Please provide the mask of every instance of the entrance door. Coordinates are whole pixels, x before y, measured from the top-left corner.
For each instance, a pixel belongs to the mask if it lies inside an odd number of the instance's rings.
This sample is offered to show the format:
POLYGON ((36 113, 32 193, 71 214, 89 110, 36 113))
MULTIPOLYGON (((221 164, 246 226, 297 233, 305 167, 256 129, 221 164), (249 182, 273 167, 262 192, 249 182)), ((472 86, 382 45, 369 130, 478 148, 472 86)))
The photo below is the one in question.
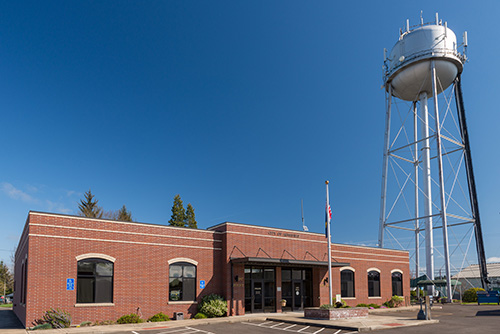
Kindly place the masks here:
POLYGON ((293 292, 294 308, 295 310, 299 309, 299 310, 303 309, 303 297, 302 299, 303 293, 303 286, 302 282, 294 282, 293 285, 293 292))
POLYGON ((263 286, 262 281, 253 281, 253 303, 252 312, 263 312, 264 308, 263 307, 263 286))

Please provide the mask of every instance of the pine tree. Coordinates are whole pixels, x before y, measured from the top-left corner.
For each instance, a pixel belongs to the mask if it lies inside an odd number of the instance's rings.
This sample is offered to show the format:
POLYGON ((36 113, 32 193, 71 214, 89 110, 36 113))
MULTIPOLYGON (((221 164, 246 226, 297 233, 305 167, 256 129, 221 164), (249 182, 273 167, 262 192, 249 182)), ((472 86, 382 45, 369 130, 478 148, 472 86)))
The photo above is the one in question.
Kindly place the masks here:
POLYGON ((126 206, 124 204, 123 207, 117 212, 117 216, 116 220, 124 221, 133 222, 131 212, 127 210, 126 206))
POLYGON ((85 199, 80 200, 80 204, 78 206, 80 211, 79 213, 81 216, 93 218, 102 218, 103 214, 103 212, 102 208, 98 206, 98 201, 96 198, 94 201, 94 195, 92 195, 90 188, 89 191, 84 194, 85 199))
POLYGON ((172 215, 170 220, 169 221, 170 226, 185 227, 186 225, 186 214, 183 205, 183 203, 179 194, 177 194, 174 198, 174 202, 171 211, 172 211, 172 215))
POLYGON ((197 223, 195 219, 195 216, 194 209, 190 203, 189 203, 186 210, 186 223, 187 227, 197 229, 197 223))

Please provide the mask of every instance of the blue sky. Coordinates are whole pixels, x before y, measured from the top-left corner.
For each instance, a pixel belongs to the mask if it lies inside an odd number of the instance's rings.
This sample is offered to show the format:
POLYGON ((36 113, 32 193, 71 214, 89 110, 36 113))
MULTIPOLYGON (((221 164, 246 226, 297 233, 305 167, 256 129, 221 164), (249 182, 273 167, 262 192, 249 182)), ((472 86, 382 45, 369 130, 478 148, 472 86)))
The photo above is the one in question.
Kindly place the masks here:
POLYGON ((500 46, 495 40, 500 4, 494 1, 345 2, 323 1, 72 1, 0 2, 0 107, 1 113, 0 224, 3 234, 0 259, 10 262, 10 255, 17 244, 29 210, 76 214, 78 201, 90 187, 105 210, 117 210, 125 203, 137 221, 167 225, 173 198, 177 194, 194 206, 198 225, 202 228, 229 221, 301 230, 300 200, 304 201, 305 221, 311 232, 324 232, 324 180, 331 180, 330 195, 333 214, 333 242, 372 245, 377 244, 385 106, 382 84, 383 48, 392 48, 407 18, 416 25, 422 9, 425 21, 431 21, 437 11, 459 37, 465 29, 469 32, 469 60, 463 72, 463 87, 488 258, 500 257, 498 239, 500 232, 499 126, 500 117, 496 101, 500 68, 495 62, 500 46))

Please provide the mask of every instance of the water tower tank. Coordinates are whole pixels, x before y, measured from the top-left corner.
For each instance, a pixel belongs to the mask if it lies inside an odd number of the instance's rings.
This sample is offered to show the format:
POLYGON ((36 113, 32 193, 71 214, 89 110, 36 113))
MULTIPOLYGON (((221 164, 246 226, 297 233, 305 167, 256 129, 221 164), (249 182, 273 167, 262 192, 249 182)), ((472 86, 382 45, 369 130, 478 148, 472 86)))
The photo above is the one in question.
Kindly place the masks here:
POLYGON ((426 92, 428 97, 432 97, 432 86, 430 74, 430 66, 431 60, 435 60, 436 74, 438 79, 437 94, 449 87, 463 68, 463 60, 457 49, 457 40, 453 31, 439 23, 427 25, 422 25, 412 30, 408 29, 400 35, 399 41, 395 44, 386 61, 386 90, 391 84, 393 88, 393 95, 403 100, 412 101, 418 100, 420 93, 426 92))

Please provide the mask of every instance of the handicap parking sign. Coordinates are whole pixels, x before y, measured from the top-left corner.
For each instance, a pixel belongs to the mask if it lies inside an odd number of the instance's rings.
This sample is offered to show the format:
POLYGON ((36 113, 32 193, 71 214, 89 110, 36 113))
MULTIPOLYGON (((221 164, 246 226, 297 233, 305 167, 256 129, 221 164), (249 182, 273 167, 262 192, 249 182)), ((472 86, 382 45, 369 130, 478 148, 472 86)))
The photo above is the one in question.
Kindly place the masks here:
POLYGON ((70 291, 74 290, 74 280, 75 282, 74 278, 67 278, 66 287, 68 291, 70 291))
POLYGON ((205 280, 200 280, 200 289, 204 289, 205 287, 205 280))

